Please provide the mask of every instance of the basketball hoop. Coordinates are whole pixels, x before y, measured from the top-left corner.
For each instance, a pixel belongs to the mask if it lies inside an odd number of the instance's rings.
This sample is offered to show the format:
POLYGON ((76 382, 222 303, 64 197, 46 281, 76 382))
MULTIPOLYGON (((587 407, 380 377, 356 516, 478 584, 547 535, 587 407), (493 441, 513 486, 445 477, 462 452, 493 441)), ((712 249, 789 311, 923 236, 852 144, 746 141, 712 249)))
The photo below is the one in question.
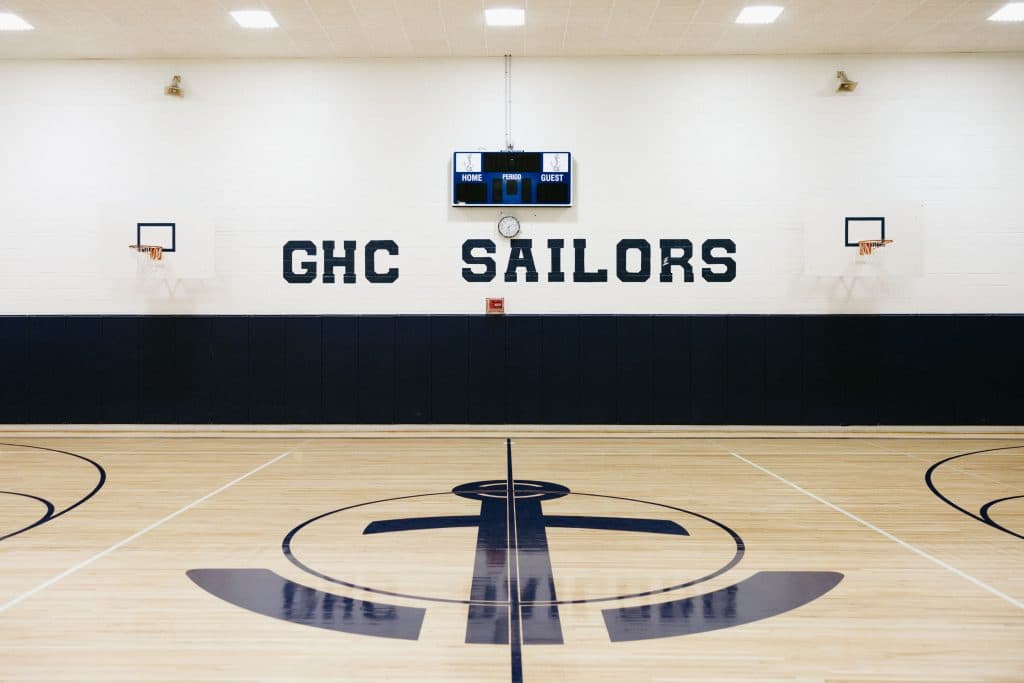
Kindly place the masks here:
POLYGON ((150 260, 155 261, 161 261, 163 258, 164 247, 148 245, 141 245, 131 244, 128 248, 135 250, 140 254, 148 254, 150 260))
POLYGON ((882 248, 892 243, 894 240, 862 240, 857 242, 859 247, 858 255, 870 255, 873 253, 873 249, 878 248, 882 248))

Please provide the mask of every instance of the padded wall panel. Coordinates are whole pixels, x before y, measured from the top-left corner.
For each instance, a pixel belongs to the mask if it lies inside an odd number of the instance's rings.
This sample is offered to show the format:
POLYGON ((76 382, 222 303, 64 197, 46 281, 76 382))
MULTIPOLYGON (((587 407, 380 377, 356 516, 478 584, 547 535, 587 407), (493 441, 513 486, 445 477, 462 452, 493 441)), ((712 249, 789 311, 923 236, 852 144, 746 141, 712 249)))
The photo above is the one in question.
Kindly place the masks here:
POLYGON ((187 379, 180 374, 177 366, 176 337, 181 318, 174 316, 147 316, 139 319, 139 359, 140 377, 139 381, 140 421, 144 423, 169 424, 177 422, 183 383, 187 379))
POLYGON ((323 319, 322 340, 323 374, 323 418, 326 423, 341 424, 358 422, 358 403, 359 396, 357 370, 359 363, 359 350, 358 339, 359 319, 351 316, 330 316, 323 319))
POLYGON ((287 423, 320 423, 323 419, 323 401, 322 318, 315 316, 300 316, 287 318, 285 334, 285 409, 284 418, 287 423))
POLYGON ((507 398, 506 371, 506 352, 507 316, 477 316, 469 318, 468 331, 469 344, 468 349, 468 422, 475 424, 502 424, 506 422, 505 406, 507 398))
POLYGON ((727 319, 727 334, 725 385, 726 408, 725 415, 727 424, 764 424, 766 420, 766 401, 765 322, 761 316, 732 316, 727 319))
POLYGON ((803 353, 802 320, 796 316, 765 317, 765 424, 803 424, 802 392, 803 378, 803 353))
POLYGON ((580 398, 580 422, 587 424, 614 424, 617 420, 617 388, 617 325, 615 316, 585 316, 580 318, 580 363, 581 369, 580 398))
POLYGON ((437 316, 430 319, 431 380, 430 389, 431 422, 438 424, 460 424, 468 422, 469 390, 469 347, 468 316, 437 316))
POLYGON ((173 420, 174 422, 190 424, 204 423, 209 421, 210 405, 209 387, 210 379, 203 374, 208 365, 210 320, 206 317, 181 317, 175 319, 174 342, 174 368, 178 392, 173 420))
POLYGON ((1005 362, 1000 375, 1001 380, 999 394, 1001 399, 991 414, 994 424, 1019 424, 1024 421, 1024 365, 1021 361, 1021 350, 1024 346, 1024 317, 1013 316, 1000 319, 993 318, 993 337, 1000 349, 999 354, 1005 362))
POLYGON ((395 421, 399 423, 429 423, 431 419, 431 364, 432 350, 430 342, 431 329, 429 316, 403 316, 396 319, 396 338, 401 341, 396 346, 395 421))
POLYGON ((282 317, 258 316, 250 319, 249 334, 250 353, 249 364, 250 390, 250 418, 253 423, 279 424, 285 422, 285 393, 286 319, 282 317))
POLYGON ((925 425, 948 424, 954 419, 956 408, 953 386, 963 379, 950 372, 952 368, 947 360, 954 345, 951 336, 954 332, 954 326, 951 319, 933 316, 907 316, 903 317, 886 317, 881 320, 882 338, 878 366, 865 371, 878 377, 886 404, 879 406, 879 418, 890 424, 920 424, 925 425))
POLYGON ((690 324, 691 352, 692 422, 696 424, 727 424, 726 382, 727 374, 727 319, 723 316, 694 316, 690 324))
POLYGON ((842 390, 837 396, 836 416, 839 424, 877 424, 881 373, 877 368, 886 353, 878 316, 834 316, 825 318, 827 346, 830 353, 828 382, 842 390))
POLYGON ((542 341, 541 372, 542 384, 538 398, 541 406, 541 422, 547 424, 573 424, 581 421, 581 403, 580 390, 582 378, 582 365, 580 357, 580 318, 576 316, 542 316, 540 320, 542 341))
POLYGON ((116 372, 116 368, 106 369, 103 348, 102 322, 99 317, 92 316, 68 317, 66 331, 66 346, 77 350, 75 354, 70 354, 66 363, 66 376, 64 382, 67 400, 65 414, 65 420, 73 414, 81 416, 80 422, 94 423, 103 421, 103 389, 108 376, 116 372))
POLYGON ((957 361, 959 384, 952 388, 956 424, 977 425, 994 424, 990 421, 998 410, 998 400, 991 388, 999 372, 998 363, 991 363, 992 342, 983 338, 990 333, 986 316, 959 316, 954 321, 954 339, 957 361))
MULTIPOLYGON (((141 388, 139 318, 134 316, 101 317, 101 331, 102 339, 100 361, 104 378, 98 389, 102 411, 98 423, 125 424, 141 422, 140 397, 141 388)), ((85 422, 73 414, 69 416, 69 422, 85 422)))
POLYGON ((249 421, 250 372, 249 329, 249 319, 239 316, 211 317, 207 319, 207 337, 208 351, 203 357, 200 371, 204 379, 206 412, 204 421, 215 424, 243 424, 249 421))
POLYGON ((1021 352, 1024 347, 1024 317, 998 318, 990 315, 985 323, 989 333, 989 350, 992 355, 987 362, 988 374, 992 379, 991 386, 994 398, 990 400, 988 413, 993 424, 1020 424, 1024 419, 1024 365, 1021 361, 1021 352))
POLYGON ((541 397, 544 391, 543 360, 544 351, 540 316, 512 316, 507 319, 506 364, 506 396, 505 421, 515 424, 533 424, 542 422, 542 402, 541 397))
MULTIPOLYGON (((396 344, 395 331, 395 317, 387 316, 368 316, 359 318, 358 333, 358 342, 357 391, 358 395, 357 414, 359 423, 390 423, 395 421, 395 388, 396 376, 395 353, 396 344)), ((406 339, 401 343, 409 343, 406 339)))
POLYGON ((652 316, 622 316, 617 318, 616 331, 616 389, 617 413, 616 422, 622 424, 651 424, 653 420, 652 401, 653 385, 652 316))
POLYGON ((76 354, 67 353, 66 336, 68 319, 60 317, 31 317, 28 322, 28 375, 30 386, 26 393, 27 420, 34 423, 64 423, 68 417, 67 372, 76 354))
POLYGON ((838 424, 841 417, 838 413, 839 396, 842 388, 834 384, 831 378, 834 364, 839 361, 835 359, 833 351, 827 348, 829 337, 826 328, 827 322, 824 316, 808 316, 803 318, 801 334, 803 341, 801 398, 802 404, 800 424, 815 425, 838 424))
POLYGON ((0 421, 8 423, 463 423, 939 425, 1024 424, 1024 367, 1017 358, 1024 343, 1024 315, 805 316, 476 316, 44 316, 0 317, 0 421))
POLYGON ((954 418, 958 423, 983 425, 1020 424, 1024 421, 1024 399, 1021 394, 1024 383, 1024 370, 1019 358, 1024 342, 1024 316, 961 316, 954 319, 952 357, 941 358, 930 370, 938 376, 938 381, 949 383, 951 399, 954 405, 954 418), (955 372, 956 380, 950 377, 955 372))
POLYGON ((30 379, 28 361, 28 337, 29 317, 0 317, 0 394, 0 423, 16 424, 29 421, 28 400, 28 391, 34 391, 34 384, 30 379))
POLYGON ((652 337, 652 359, 653 371, 652 394, 652 420, 654 424, 687 424, 691 422, 693 399, 691 381, 691 359, 690 318, 681 316, 655 316, 653 320, 652 337))

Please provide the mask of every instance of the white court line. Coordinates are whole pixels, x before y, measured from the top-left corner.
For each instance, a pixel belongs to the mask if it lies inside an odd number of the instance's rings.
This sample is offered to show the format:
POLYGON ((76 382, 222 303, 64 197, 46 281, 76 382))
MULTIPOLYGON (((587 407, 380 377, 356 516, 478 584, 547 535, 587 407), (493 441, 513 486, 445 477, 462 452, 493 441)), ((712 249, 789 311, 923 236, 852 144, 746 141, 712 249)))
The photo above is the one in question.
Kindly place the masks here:
POLYGON ((838 512, 926 559, 955 574, 1020 609, 1024 609, 1024 602, 1016 599, 935 557, 915 546, 872 524, 836 505, 822 498, 760 465, 730 450, 726 449, 733 456, 815 500, 838 512))
POLYGON ((110 547, 36 586, 25 593, 0 606, 0 614, 51 586, 140 537, 150 531, 171 520, 202 503, 243 480, 289 455, 292 451, 288 451, 259 466, 197 500, 159 520, 110 547))

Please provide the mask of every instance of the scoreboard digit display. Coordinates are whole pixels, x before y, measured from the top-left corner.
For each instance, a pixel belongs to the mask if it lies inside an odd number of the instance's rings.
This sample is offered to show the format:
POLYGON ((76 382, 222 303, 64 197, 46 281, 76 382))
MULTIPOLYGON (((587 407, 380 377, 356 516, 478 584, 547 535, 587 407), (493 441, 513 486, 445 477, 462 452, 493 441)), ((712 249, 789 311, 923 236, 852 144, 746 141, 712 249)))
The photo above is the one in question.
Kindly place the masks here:
POLYGON ((477 152, 454 152, 453 159, 452 206, 572 206, 571 179, 571 154, 567 152, 535 152, 515 151, 477 152))

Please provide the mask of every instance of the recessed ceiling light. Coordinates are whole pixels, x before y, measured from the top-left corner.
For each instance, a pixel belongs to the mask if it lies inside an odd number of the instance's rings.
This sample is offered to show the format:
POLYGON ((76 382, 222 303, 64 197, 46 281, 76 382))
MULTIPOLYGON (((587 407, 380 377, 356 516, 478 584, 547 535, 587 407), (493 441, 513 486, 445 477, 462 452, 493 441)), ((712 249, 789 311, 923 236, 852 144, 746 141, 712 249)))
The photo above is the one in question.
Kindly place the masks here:
POLYGON ((262 10, 243 10, 229 12, 239 25, 245 28, 256 29, 271 29, 279 26, 272 14, 268 11, 262 10))
POLYGON ((743 8, 736 19, 736 23, 743 24, 771 24, 780 16, 784 8, 780 6, 765 6, 750 6, 743 8))
POLYGON ((998 10, 988 18, 989 21, 1002 22, 1019 22, 1024 21, 1024 2, 1011 2, 998 10))
POLYGON ((521 26, 525 24, 525 10, 518 8, 491 8, 485 10, 485 17, 487 26, 521 26))
POLYGON ((12 13, 0 13, 0 31, 23 31, 34 30, 33 26, 17 15, 12 13))

